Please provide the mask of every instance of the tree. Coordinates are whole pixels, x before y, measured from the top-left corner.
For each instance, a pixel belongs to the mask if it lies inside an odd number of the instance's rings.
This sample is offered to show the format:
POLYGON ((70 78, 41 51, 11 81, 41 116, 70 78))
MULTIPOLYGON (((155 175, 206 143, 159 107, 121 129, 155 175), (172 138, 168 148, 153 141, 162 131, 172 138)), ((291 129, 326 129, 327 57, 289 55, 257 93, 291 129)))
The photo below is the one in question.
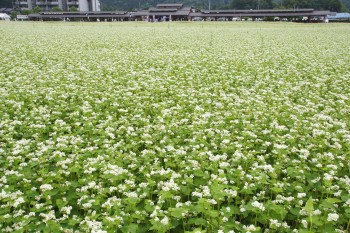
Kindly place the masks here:
POLYGON ((318 10, 327 10, 334 11, 338 12, 344 10, 345 8, 342 2, 343 1, 350 1, 350 0, 280 0, 278 1, 276 0, 277 4, 276 5, 280 8, 312 8, 318 10))
POLYGON ((30 10, 25 9, 21 11, 21 14, 26 15, 32 14, 33 12, 34 11, 30 10))
MULTIPOLYGON (((319 10, 324 10, 341 11, 341 5, 344 6, 350 7, 350 0, 210 0, 211 4, 211 9, 261 9, 284 8, 313 8, 319 10)), ((141 9, 147 9, 156 5, 160 3, 182 3, 187 6, 191 6, 197 9, 209 9, 209 0, 100 0, 101 2, 102 10, 118 10, 133 11, 141 9)))
POLYGON ((70 12, 77 12, 78 10, 78 8, 74 6, 71 6, 69 9, 70 12))
POLYGON ((54 7, 50 10, 53 12, 60 12, 63 10, 57 6, 54 7))
POLYGON ((237 9, 269 9, 273 8, 273 5, 272 0, 233 0, 232 3, 232 8, 237 9))
POLYGON ((327 9, 334 12, 342 12, 340 11, 346 10, 344 6, 340 0, 329 0, 328 2, 327 9))
POLYGON ((13 11, 12 13, 11 11, 11 19, 14 20, 17 18, 18 12, 17 11, 13 11))
POLYGON ((35 13, 38 13, 42 11, 41 7, 37 6, 32 10, 34 14, 35 13))
POLYGON ((347 10, 350 10, 350 0, 342 0, 342 2, 345 8, 347 8, 347 10))
POLYGON ((236 9, 251 9, 255 8, 254 0, 233 0, 232 5, 233 8, 236 9))
POLYGON ((285 8, 308 8, 312 6, 310 5, 314 5, 315 7, 315 4, 312 4, 313 0, 309 1, 311 0, 283 0, 283 4, 285 8))

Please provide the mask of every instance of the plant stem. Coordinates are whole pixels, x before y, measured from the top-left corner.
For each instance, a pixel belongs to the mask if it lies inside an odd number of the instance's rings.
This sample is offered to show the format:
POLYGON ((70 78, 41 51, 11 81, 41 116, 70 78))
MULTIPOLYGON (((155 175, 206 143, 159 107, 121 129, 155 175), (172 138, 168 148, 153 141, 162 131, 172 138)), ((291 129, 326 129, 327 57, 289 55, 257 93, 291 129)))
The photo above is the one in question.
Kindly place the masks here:
POLYGON ((258 215, 257 213, 255 217, 255 221, 254 225, 257 226, 257 221, 258 215))
POLYGON ((310 226, 309 231, 311 232, 312 231, 313 223, 312 219, 312 215, 308 215, 310 216, 310 226))

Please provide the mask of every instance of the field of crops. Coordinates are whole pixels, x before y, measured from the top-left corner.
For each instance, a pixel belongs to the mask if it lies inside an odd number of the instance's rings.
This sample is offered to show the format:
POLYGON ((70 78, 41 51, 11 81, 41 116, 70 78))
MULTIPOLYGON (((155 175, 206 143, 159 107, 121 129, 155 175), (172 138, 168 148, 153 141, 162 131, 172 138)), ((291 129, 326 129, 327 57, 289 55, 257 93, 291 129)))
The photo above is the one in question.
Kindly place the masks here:
POLYGON ((350 220, 350 26, 346 24, 312 24, 232 22, 228 23, 84 23, 0 22, 0 232, 173 232, 276 233, 349 232, 350 220))

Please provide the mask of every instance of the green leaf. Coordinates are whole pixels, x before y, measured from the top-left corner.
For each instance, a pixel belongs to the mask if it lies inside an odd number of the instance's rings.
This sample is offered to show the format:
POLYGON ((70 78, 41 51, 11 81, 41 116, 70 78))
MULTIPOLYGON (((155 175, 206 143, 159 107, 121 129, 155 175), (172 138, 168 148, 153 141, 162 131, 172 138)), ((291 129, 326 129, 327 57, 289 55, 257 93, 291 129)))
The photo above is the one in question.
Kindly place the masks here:
POLYGON ((203 233, 207 231, 200 229, 202 228, 196 228, 192 231, 185 231, 185 233, 196 233, 198 232, 203 233))
POLYGON ((137 233, 138 232, 138 228, 139 228, 138 224, 129 224, 131 225, 127 226, 127 231, 130 233, 137 233))
POLYGON ((350 200, 350 195, 348 194, 344 194, 346 195, 342 195, 341 198, 345 203, 349 198, 350 200))
POLYGON ((314 224, 312 225, 320 226, 324 226, 324 223, 322 221, 321 216, 310 216, 305 219, 308 221, 308 222, 314 224))
POLYGON ((181 192, 186 195, 190 195, 192 191, 192 189, 190 187, 186 186, 181 186, 181 192))
POLYGON ((313 204, 313 200, 311 196, 306 203, 305 208, 305 209, 310 216, 312 214, 314 209, 313 204))
POLYGON ((49 232, 54 233, 56 233, 57 231, 57 233, 61 232, 60 227, 60 225, 59 224, 55 222, 50 220, 50 221, 47 222, 47 224, 49 232))
POLYGON ((57 205, 60 210, 63 206, 65 206, 64 202, 60 199, 57 199, 56 202, 57 205))
POLYGON ((188 222, 188 224, 193 224, 198 226, 199 225, 206 225, 207 223, 205 219, 201 218, 191 218, 188 222))
POLYGON ((212 211, 209 211, 209 216, 215 218, 219 216, 219 212, 214 210, 210 210, 212 211))
POLYGON ((331 203, 332 204, 342 202, 340 199, 334 198, 327 198, 326 201, 327 203, 331 203))
POLYGON ((183 213, 185 213, 185 211, 187 211, 182 208, 171 208, 170 211, 170 215, 176 218, 181 218, 183 213))

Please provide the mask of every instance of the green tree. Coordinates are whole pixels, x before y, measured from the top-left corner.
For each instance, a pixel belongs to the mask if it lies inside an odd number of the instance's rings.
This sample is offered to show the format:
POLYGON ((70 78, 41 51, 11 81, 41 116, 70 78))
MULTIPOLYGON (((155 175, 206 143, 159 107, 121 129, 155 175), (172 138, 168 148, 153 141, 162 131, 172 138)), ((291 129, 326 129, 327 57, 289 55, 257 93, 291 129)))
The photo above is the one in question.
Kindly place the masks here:
POLYGON ((37 6, 32 10, 34 14, 35 13, 38 13, 42 11, 41 7, 37 6))
POLYGON ((346 2, 349 1, 350 3, 350 0, 275 0, 275 7, 282 8, 311 8, 319 10, 327 10, 339 12, 347 9, 343 3, 342 1, 346 2))
POLYGON ((342 2, 345 8, 348 10, 350 9, 350 0, 342 0, 342 2))
POLYGON ((11 14, 11 19, 14 20, 17 18, 18 12, 17 11, 13 11, 11 14))
POLYGON ((273 8, 273 5, 272 0, 233 0, 232 3, 232 8, 237 9, 269 9, 273 8))
POLYGON ((329 0, 328 2, 327 9, 331 11, 338 12, 345 11, 346 9, 340 0, 329 0))
POLYGON ((69 9, 70 12, 77 12, 78 10, 78 8, 74 6, 71 6, 69 9))
POLYGON ((32 10, 24 9, 26 10, 22 10, 21 13, 21 14, 26 15, 32 14, 34 12, 32 10))
POLYGON ((54 7, 50 10, 53 12, 60 12, 63 10, 57 6, 54 7))

